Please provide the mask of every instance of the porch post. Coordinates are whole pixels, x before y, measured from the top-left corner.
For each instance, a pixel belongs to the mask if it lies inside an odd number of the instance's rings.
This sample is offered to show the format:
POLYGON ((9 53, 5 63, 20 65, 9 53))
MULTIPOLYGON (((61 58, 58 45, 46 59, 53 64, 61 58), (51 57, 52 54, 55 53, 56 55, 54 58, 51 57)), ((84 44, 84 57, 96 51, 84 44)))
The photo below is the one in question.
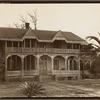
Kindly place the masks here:
POLYGON ((65 57, 65 79, 67 79, 67 69, 68 71, 67 67, 68 68, 67 64, 68 66, 67 61, 68 57, 65 57))
POLYGON ((7 82, 7 61, 8 57, 5 57, 5 79, 7 82))
POLYGON ((39 76, 39 61, 40 57, 41 56, 37 55, 37 69, 38 73, 37 73, 39 76))
POLYGON ((22 56, 21 59, 22 64, 21 75, 23 79, 24 73, 24 56, 22 56))
POLYGON ((80 70, 80 57, 78 60, 78 64, 79 74, 78 79, 82 78, 81 77, 80 73, 81 75, 80 70))
POLYGON ((52 74, 53 76, 53 72, 54 64, 54 56, 51 56, 51 64, 52 70, 52 74))
POLYGON ((37 69, 38 73, 37 71, 38 79, 41 83, 42 81, 42 77, 39 72, 39 63, 40 55, 37 55, 37 69))
POLYGON ((68 62, 67 67, 68 69, 66 70, 70 70, 70 59, 67 58, 67 62, 68 60, 67 64, 68 62))

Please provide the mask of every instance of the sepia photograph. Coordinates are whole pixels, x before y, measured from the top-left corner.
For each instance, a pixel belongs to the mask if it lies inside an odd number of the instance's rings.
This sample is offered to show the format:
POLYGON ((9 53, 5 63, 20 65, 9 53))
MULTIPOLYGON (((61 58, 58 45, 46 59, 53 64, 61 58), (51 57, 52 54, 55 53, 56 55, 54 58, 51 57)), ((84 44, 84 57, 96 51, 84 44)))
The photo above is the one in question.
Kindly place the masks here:
POLYGON ((33 98, 40 97, 38 98, 44 97, 49 98, 55 97, 59 98, 81 97, 100 97, 100 4, 90 4, 74 3, 48 4, 50 3, 42 4, 12 4, 5 4, 1 3, 0 6, 0 98, 33 98))

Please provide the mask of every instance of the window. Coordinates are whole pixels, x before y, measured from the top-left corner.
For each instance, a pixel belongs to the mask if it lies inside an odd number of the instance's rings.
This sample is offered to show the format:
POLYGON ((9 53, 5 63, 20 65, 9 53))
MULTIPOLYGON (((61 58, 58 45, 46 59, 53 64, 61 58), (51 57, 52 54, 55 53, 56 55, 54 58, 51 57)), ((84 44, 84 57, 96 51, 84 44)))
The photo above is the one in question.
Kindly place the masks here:
POLYGON ((46 48, 46 43, 40 42, 39 45, 40 48, 46 48))
POLYGON ((19 42, 19 47, 22 47, 22 42, 19 42))
POLYGON ((30 39, 25 39, 25 45, 26 47, 30 47, 30 39))
POLYGON ((36 41, 32 39, 31 40, 31 47, 35 47, 35 45, 37 41, 36 41))
POLYGON ((12 47, 12 42, 10 41, 7 42, 7 47, 12 47))
POLYGON ((70 43, 67 44, 67 49, 72 49, 72 44, 70 43))
POLYGON ((73 44, 73 49, 79 49, 79 44, 73 44))
POLYGON ((13 47, 18 47, 18 42, 13 42, 13 47))
POLYGON ((54 70, 59 70, 59 60, 54 60, 54 70))

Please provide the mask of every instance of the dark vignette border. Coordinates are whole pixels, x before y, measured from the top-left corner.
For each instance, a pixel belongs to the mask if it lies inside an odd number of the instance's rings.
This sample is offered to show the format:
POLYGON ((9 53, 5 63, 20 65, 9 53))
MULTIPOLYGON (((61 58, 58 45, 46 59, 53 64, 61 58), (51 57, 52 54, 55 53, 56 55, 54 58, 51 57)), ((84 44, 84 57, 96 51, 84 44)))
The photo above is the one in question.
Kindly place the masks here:
POLYGON ((0 3, 100 3, 100 0, 0 0, 0 3))
MULTIPOLYGON (((73 3, 74 4, 78 3, 79 4, 95 4, 93 3, 97 4, 100 4, 100 0, 0 0, 0 3, 3 4, 27 4, 31 3, 36 4, 49 4, 47 3, 52 4, 57 4, 55 3, 64 4, 62 3, 66 4, 70 4, 73 3)), ((28 100, 34 100, 32 99, 37 100, 41 100, 39 99, 45 100, 49 99, 50 100, 64 100, 62 99, 67 100, 93 100, 91 99, 96 100, 100 100, 100 97, 37 97, 33 98, 21 97, 2 97, 4 98, 0 98, 2 100, 15 100, 13 99, 18 100, 16 99, 21 100, 25 100, 23 99, 28 100)))

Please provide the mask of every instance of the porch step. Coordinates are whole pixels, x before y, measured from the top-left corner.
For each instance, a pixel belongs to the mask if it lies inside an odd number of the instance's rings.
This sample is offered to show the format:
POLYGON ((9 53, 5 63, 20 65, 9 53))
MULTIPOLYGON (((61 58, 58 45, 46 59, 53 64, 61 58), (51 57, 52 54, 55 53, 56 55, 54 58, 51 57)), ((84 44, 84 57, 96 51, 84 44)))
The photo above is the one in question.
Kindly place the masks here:
POLYGON ((52 75, 43 75, 39 76, 39 81, 41 82, 45 82, 54 81, 54 79, 52 75))

